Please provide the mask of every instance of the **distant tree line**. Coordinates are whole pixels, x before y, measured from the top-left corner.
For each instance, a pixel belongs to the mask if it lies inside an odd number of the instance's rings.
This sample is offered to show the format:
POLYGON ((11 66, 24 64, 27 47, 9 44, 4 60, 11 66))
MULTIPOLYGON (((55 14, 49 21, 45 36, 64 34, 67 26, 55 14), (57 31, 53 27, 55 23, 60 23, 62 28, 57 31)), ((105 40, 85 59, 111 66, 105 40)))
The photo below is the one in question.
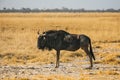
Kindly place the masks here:
POLYGON ((54 9, 45 9, 33 8, 35 9, 25 8, 17 9, 13 8, 9 9, 10 8, 4 8, 0 10, 1 14, 3 12, 21 12, 25 13, 34 12, 120 12, 120 9, 116 9, 118 10, 112 8, 108 9, 99 10, 101 9, 93 10, 87 10, 83 8, 79 9, 69 9, 64 7, 61 9, 56 8, 54 9))

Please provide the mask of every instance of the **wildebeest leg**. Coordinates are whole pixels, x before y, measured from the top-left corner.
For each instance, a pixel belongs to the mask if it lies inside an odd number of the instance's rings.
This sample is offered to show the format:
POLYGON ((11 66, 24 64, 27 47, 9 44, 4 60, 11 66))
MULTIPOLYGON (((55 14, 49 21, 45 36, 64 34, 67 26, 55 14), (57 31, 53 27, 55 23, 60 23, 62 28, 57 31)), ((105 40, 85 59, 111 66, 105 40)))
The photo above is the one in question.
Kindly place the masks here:
POLYGON ((87 69, 91 69, 93 66, 92 57, 89 50, 88 51, 88 46, 85 46, 87 47, 82 48, 86 53, 88 56, 90 60, 90 67, 87 69))
POLYGON ((57 50, 56 57, 56 67, 54 68, 58 68, 59 66, 59 62, 60 54, 60 50, 57 50))

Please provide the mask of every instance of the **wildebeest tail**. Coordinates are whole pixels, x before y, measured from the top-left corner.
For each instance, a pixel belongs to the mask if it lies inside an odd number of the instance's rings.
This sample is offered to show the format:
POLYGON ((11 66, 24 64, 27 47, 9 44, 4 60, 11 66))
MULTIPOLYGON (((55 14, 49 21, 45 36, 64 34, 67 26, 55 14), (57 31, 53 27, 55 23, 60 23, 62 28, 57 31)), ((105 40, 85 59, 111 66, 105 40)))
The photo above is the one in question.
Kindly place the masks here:
POLYGON ((90 41, 89 45, 90 43, 90 52, 93 59, 95 60, 95 57, 92 49, 91 40, 90 41))

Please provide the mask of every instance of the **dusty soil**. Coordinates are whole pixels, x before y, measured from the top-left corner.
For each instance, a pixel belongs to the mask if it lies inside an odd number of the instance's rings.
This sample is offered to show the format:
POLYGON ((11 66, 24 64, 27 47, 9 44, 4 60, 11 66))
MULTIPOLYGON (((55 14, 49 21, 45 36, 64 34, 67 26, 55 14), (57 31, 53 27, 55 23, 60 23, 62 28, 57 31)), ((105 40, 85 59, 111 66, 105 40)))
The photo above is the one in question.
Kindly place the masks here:
MULTIPOLYGON (((79 62, 77 63, 82 62, 84 61, 76 60, 70 63, 61 63, 59 68, 54 68, 55 64, 47 64, 43 65, 35 64, 22 65, 16 66, 0 66, 0 79, 3 79, 7 77, 8 78, 26 78, 30 79, 33 77, 31 76, 38 75, 49 75, 53 74, 66 75, 72 77, 80 78, 80 74, 89 75, 95 75, 100 73, 100 71, 114 71, 116 72, 111 74, 114 75, 115 74, 119 75, 120 73, 120 66, 115 65, 101 64, 95 64, 93 68, 93 69, 90 70, 86 69, 89 65, 87 64, 88 65, 84 64, 81 65, 76 63, 79 62)), ((86 62, 85 60, 84 62, 86 62)))
MULTIPOLYGON (((55 64, 45 64, 41 65, 40 63, 30 63, 23 65, 0 65, 0 80, 7 78, 8 80, 12 78, 15 78, 15 80, 20 78, 24 78, 28 80, 33 80, 33 76, 40 75, 47 75, 45 76, 54 75, 59 75, 68 76, 74 78, 76 79, 74 80, 77 80, 82 79, 80 78, 85 76, 83 75, 87 76, 85 75, 89 75, 93 78, 89 80, 101 80, 101 79, 104 80, 119 80, 120 76, 120 66, 119 64, 113 65, 115 64, 108 64, 98 62, 101 61, 103 57, 101 57, 97 55, 96 54, 96 58, 97 62, 94 63, 94 67, 91 69, 87 69, 85 68, 89 67, 89 60, 87 59, 76 59, 73 61, 66 63, 60 63, 60 67, 59 68, 55 68, 55 64), (101 77, 98 76, 103 76, 101 77), (108 77, 105 76, 110 76, 108 77)), ((117 44, 112 44, 112 48, 106 47, 108 48, 103 48, 103 49, 98 46, 95 49, 94 47, 94 52, 95 54, 99 53, 104 54, 109 54, 117 52, 118 54, 120 51, 119 47, 118 49, 114 48, 115 47, 113 46, 117 44)), ((90 79, 84 79, 83 77, 83 80, 88 80, 90 79)), ((38 78, 38 80, 42 80, 40 79, 38 78)), ((105 46, 104 44, 103 46, 105 46)))

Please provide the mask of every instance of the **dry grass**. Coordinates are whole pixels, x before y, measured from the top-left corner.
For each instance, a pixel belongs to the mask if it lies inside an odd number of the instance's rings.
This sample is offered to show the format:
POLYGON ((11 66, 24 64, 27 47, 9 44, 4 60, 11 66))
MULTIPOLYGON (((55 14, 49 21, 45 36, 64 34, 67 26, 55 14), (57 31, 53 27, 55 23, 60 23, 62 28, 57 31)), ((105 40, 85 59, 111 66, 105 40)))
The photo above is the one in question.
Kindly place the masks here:
POLYGON ((103 59, 102 61, 101 59, 101 62, 107 64, 111 64, 115 65, 116 64, 120 64, 120 54, 118 53, 110 53, 112 54, 106 55, 103 59))
MULTIPOLYGON (((38 29, 41 32, 48 30, 53 29, 57 30, 62 29, 72 33, 80 34, 84 34, 88 35, 92 39, 93 45, 94 48, 105 49, 109 49, 111 45, 113 49, 115 49, 119 50, 120 48, 120 43, 116 46, 107 43, 102 45, 101 46, 100 42, 120 42, 120 35, 119 37, 120 31, 120 13, 24 13, 0 13, 0 65, 15 65, 33 63, 38 62, 39 64, 50 63, 55 63, 55 52, 54 50, 50 52, 48 51, 42 51, 38 50, 36 46, 37 42, 37 37, 38 37, 37 33, 38 29)), ((97 57, 102 59, 96 61, 96 63, 107 64, 115 64, 119 65, 120 63, 120 56, 119 52, 108 52, 104 53, 98 52, 95 54, 97 57)), ((79 50, 75 52, 70 52, 62 51, 61 58, 61 62, 68 62, 73 60, 77 58, 81 58, 85 55, 83 51, 79 50)), ((52 75, 48 76, 42 76, 44 80, 74 80, 74 78, 57 75, 52 75)), ((100 78, 99 80, 107 80, 109 79, 105 78, 105 76, 100 76, 106 74, 107 75, 116 74, 116 72, 108 72, 110 71, 104 72, 99 71, 95 74, 97 75, 92 75, 93 76, 100 78)), ((82 75, 81 79, 79 80, 96 80, 90 76, 89 74, 88 77, 83 77, 88 75, 82 75)), ((38 76, 32 79, 42 77, 38 75, 38 76)), ((30 80, 28 79, 24 78, 20 80, 30 80)), ((108 80, 111 80, 115 78, 111 78, 111 79, 108 80)), ((13 80, 18 80, 16 79, 10 79, 13 80)))
MULTIPOLYGON (((82 33, 89 35, 93 40, 94 41, 115 41, 120 40, 119 34, 120 32, 120 26, 119 28, 120 22, 120 14, 118 13, 84 13, 41 13, 37 14, 33 13, 27 14, 17 13, 15 14, 9 13, 7 14, 0 14, 1 19, 0 22, 1 27, 1 31, 6 31, 6 30, 11 32, 32 32, 30 33, 35 32, 36 34, 36 31, 40 30, 41 32, 46 30, 53 29, 63 29, 73 33, 81 34, 82 33), (97 36, 93 35, 97 33, 97 36)), ((32 34, 31 36, 33 36, 32 34)))
MULTIPOLYGON (((55 56, 55 51, 50 52, 46 51, 40 51, 36 48, 37 40, 37 31, 40 30, 41 32, 52 29, 61 29, 66 30, 69 32, 79 34, 85 34, 91 37, 93 43, 94 42, 107 42, 116 41, 116 42, 120 40, 120 35, 119 37, 120 31, 120 26, 119 28, 120 22, 120 14, 118 13, 25 13, 27 14, 21 13, 1 13, 0 16, 0 40, 1 38, 0 45, 0 57, 4 62, 0 64, 22 63, 35 62, 39 61, 45 63, 53 63, 55 56), (48 55, 48 57, 46 60, 46 55, 48 55)), ((67 53, 63 51, 62 57, 61 59, 63 62, 72 60, 72 57, 82 57, 83 55, 81 51, 73 52, 67 52, 67 53)), ((96 46, 100 45, 99 44, 95 45, 96 46)), ((118 48, 119 50, 119 45, 118 48)))

